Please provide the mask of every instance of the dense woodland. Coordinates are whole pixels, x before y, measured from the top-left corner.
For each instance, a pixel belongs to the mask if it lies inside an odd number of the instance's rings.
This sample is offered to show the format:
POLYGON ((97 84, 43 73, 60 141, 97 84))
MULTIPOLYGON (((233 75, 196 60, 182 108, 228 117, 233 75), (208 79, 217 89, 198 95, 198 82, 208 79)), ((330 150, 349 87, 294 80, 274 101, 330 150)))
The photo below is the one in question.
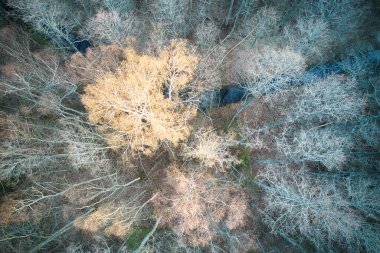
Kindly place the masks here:
POLYGON ((135 252, 274 252, 380 252, 380 50, 380 2, 368 0, 61 0, 7 0, 0 3, 0 252, 64 252, 68 253, 135 252))

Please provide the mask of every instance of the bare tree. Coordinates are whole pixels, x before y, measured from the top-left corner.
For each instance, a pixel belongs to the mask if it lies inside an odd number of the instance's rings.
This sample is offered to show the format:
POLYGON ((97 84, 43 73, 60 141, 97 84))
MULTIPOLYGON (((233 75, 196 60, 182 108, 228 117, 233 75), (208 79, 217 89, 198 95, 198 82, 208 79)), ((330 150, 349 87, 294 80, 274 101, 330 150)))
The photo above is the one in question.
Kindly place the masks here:
POLYGON ((149 32, 147 42, 148 42, 146 46, 146 52, 147 52, 154 55, 155 54, 159 54, 160 51, 167 45, 169 40, 167 35, 165 26, 161 23, 153 23, 149 32))
POLYGON ((283 37, 284 43, 295 51, 300 53, 310 65, 322 64, 331 59, 331 54, 332 32, 329 28, 328 22, 320 18, 316 18, 312 19, 308 18, 298 18, 295 25, 291 23, 284 27, 283 33, 280 38, 283 37))
POLYGON ((360 34, 365 31, 366 22, 371 15, 370 9, 371 7, 369 2, 364 0, 335 0, 326 2, 316 1, 311 1, 310 8, 305 8, 305 17, 312 18, 314 17, 319 18, 329 23, 329 28, 331 29, 332 41, 336 49, 337 46, 344 49, 349 44, 353 42, 352 40, 359 39, 360 34))
POLYGON ((78 179, 71 178, 67 173, 60 179, 54 172, 48 176, 51 180, 46 178, 42 181, 34 180, 31 184, 19 198, 19 203, 15 205, 16 212, 21 213, 27 210, 42 210, 50 214, 52 219, 59 219, 66 223, 64 227, 58 231, 38 239, 35 243, 40 242, 37 246, 30 247, 28 250, 33 251, 44 247, 49 244, 68 230, 73 228, 103 235, 121 237, 125 237, 131 230, 133 225, 140 221, 147 205, 154 197, 147 200, 147 196, 144 190, 136 186, 139 178, 126 182, 119 174, 115 173, 100 176, 83 178, 84 174, 78 179), (58 217, 57 212, 65 212, 65 217, 58 217), (82 210, 87 211, 85 215, 81 215, 82 210), (72 220, 67 224, 67 219, 72 220), (62 201, 66 202, 62 206, 62 201))
POLYGON ((188 30, 187 16, 189 8, 191 7, 187 1, 173 0, 156 0, 151 3, 150 8, 151 14, 152 12, 154 22, 157 22, 163 25, 165 32, 169 38, 179 38, 187 36, 188 30))
POLYGON ((193 10, 193 23, 196 24, 204 23, 207 20, 212 20, 213 16, 212 12, 213 4, 218 4, 214 1, 208 0, 204 1, 196 1, 194 5, 195 5, 195 8, 193 10))
POLYGON ((86 24, 81 31, 81 35, 93 42, 94 45, 109 44, 115 44, 120 46, 120 47, 124 46, 127 41, 127 36, 137 35, 139 31, 137 29, 139 26, 136 16, 132 14, 126 14, 122 16, 116 11, 103 11, 98 12, 86 22, 86 24))
POLYGON ((0 34, 0 44, 8 55, 9 60, 3 68, 5 76, 0 82, 5 89, 5 93, 18 96, 24 104, 36 106, 38 112, 42 115, 55 115, 69 112, 78 114, 75 109, 66 107, 64 101, 76 94, 77 84, 70 81, 65 66, 61 63, 65 60, 66 54, 48 49, 36 50, 32 52, 30 49, 30 43, 32 43, 28 37, 19 38, 18 34, 23 34, 22 30, 15 28, 5 28, 0 34))
POLYGON ((292 137, 284 135, 280 138, 276 138, 276 144, 278 151, 284 155, 286 159, 295 162, 319 162, 325 166, 330 170, 337 169, 341 169, 346 160, 350 150, 353 144, 351 140, 348 136, 341 136, 338 132, 334 131, 330 128, 324 129, 312 128, 308 130, 301 130, 292 137))
POLYGON ((202 50, 208 49, 216 45, 216 42, 220 33, 220 29, 215 22, 209 21, 207 22, 203 22, 197 25, 195 31, 195 36, 196 40, 195 42, 202 50))
POLYGON ((326 122, 347 122, 351 120, 356 119, 361 115, 365 100, 363 96, 361 96, 357 88, 357 83, 355 79, 348 78, 342 75, 334 75, 308 85, 305 85, 297 96, 295 103, 289 110, 291 120, 303 121, 326 122))
POLYGON ((189 144, 184 146, 182 155, 187 158, 193 158, 199 160, 203 166, 210 167, 217 167, 218 169, 222 169, 226 166, 230 167, 239 164, 240 160, 236 156, 231 153, 231 149, 237 145, 237 141, 235 140, 235 136, 231 133, 224 135, 219 135, 212 129, 205 129, 201 128, 194 133, 189 144))
POLYGON ((362 122, 356 126, 353 132, 353 136, 356 141, 362 150, 368 150, 378 151, 380 147, 380 128, 378 124, 374 121, 364 121, 362 122))
POLYGON ((279 18, 278 11, 274 8, 265 6, 261 8, 255 13, 253 15, 249 15, 240 25, 236 31, 236 34, 233 35, 246 44, 251 45, 255 45, 259 40, 272 35, 276 33, 278 29, 279 25, 279 18))
POLYGON ((218 228, 223 222, 228 230, 233 230, 238 228, 244 226, 245 220, 250 213, 246 196, 241 190, 239 186, 224 179, 220 179, 209 176, 203 172, 191 172, 187 174, 181 172, 174 166, 171 167, 167 174, 166 181, 167 185, 163 186, 162 191, 159 196, 153 203, 156 214, 162 218, 162 225, 170 227, 177 236, 181 237, 184 242, 194 246, 205 246, 212 240, 218 237, 218 228))
POLYGON ((347 197, 351 200, 351 204, 356 208, 361 211, 362 211, 365 216, 371 219, 378 219, 380 212, 379 206, 380 200, 380 195, 375 193, 380 192, 380 187, 378 183, 378 177, 366 178, 368 177, 362 178, 354 176, 350 177, 344 182, 347 188, 347 197))
POLYGON ((233 80, 238 83, 243 83, 249 91, 251 95, 256 98, 275 91, 287 85, 288 81, 296 82, 297 78, 299 79, 305 68, 305 63, 303 57, 289 48, 282 49, 265 46, 254 50, 245 49, 239 52, 233 65, 232 72, 230 75, 233 80))
MULTIPOLYGON (((264 199, 266 207, 263 211, 265 217, 264 220, 272 230, 274 232, 290 238, 298 235, 306 238, 313 243, 317 250, 326 251, 336 249, 336 244, 350 252, 356 252, 361 249, 369 250, 367 252, 375 252, 379 250, 378 245, 379 240, 377 236, 380 232, 376 225, 369 223, 366 216, 355 210, 355 200, 353 201, 351 195, 354 193, 347 194, 346 182, 340 183, 328 179, 324 177, 312 176, 302 170, 297 170, 291 169, 285 166, 276 166, 270 165, 260 172, 257 178, 260 182, 258 183, 265 191, 265 195, 264 199), (370 232, 372 237, 367 237, 364 231, 370 232)), ((354 190, 357 197, 365 199, 372 195, 378 195, 378 187, 370 189, 367 184, 362 185, 354 184, 359 187, 354 190)))
POLYGON ((6 181, 13 179, 17 181, 20 176, 33 174, 37 175, 50 170, 53 166, 57 171, 63 167, 71 167, 66 163, 71 161, 71 165, 75 170, 82 169, 86 169, 94 174, 100 174, 107 173, 111 167, 107 152, 112 147, 107 147, 103 142, 103 137, 95 132, 91 127, 78 118, 70 117, 62 117, 57 124, 50 124, 44 121, 36 122, 30 119, 26 120, 22 120, 14 115, 4 117, 4 130, 7 134, 4 138, 0 150, 0 177, 6 181))
POLYGON ((6 131, 7 135, 3 141, 0 156, 0 176, 2 180, 8 181, 13 178, 17 181, 21 175, 28 175, 34 172, 37 174, 45 170, 51 166, 57 166, 65 159, 59 154, 59 150, 63 143, 58 139, 57 131, 58 129, 41 124, 36 125, 32 122, 24 121, 19 120, 16 116, 10 116, 6 118, 7 127, 6 131))
POLYGON ((40 203, 51 203, 54 207, 58 202, 59 198, 65 197, 72 201, 73 205, 79 205, 79 209, 84 209, 97 206, 97 205, 106 201, 110 201, 115 200, 118 196, 120 194, 131 185, 139 180, 140 178, 135 179, 129 182, 125 183, 120 182, 117 172, 112 174, 107 174, 104 176, 93 177, 87 180, 81 181, 77 183, 73 182, 60 183, 59 180, 51 181, 39 182, 35 181, 32 186, 28 189, 28 196, 20 200, 17 210, 22 210, 26 208, 31 208, 40 203))
POLYGON ((219 64, 221 59, 226 51, 226 48, 222 46, 221 47, 210 49, 207 52, 201 51, 196 71, 196 74, 192 83, 192 87, 194 91, 194 96, 198 97, 202 97, 207 91, 211 91, 220 90, 223 86, 223 74, 219 64))
MULTIPOLYGON (((114 200, 111 202, 106 202, 98 205, 98 208, 90 215, 78 221, 74 224, 76 228, 84 230, 88 232, 97 233, 120 238, 124 238, 133 232, 133 226, 137 225, 144 217, 144 210, 149 202, 153 201, 153 197, 143 203, 144 194, 140 192, 140 195, 136 194, 132 194, 129 196, 123 196, 118 200, 114 200)), ((125 187, 125 191, 132 190, 125 187)))
MULTIPOLYGON (((281 126, 286 126, 293 128, 298 124, 312 126, 337 124, 346 123, 363 117, 363 110, 366 103, 366 99, 358 89, 356 80, 342 75, 333 75, 321 80, 318 79, 309 84, 268 95, 274 98, 268 99, 271 103, 270 108, 275 111, 273 112, 276 116, 275 120, 265 120, 262 122, 258 122, 253 118, 245 119, 242 128, 242 135, 247 140, 261 138, 265 134, 281 126)), ((248 108, 249 104, 242 108, 239 113, 248 108)))
POLYGON ((89 126, 84 124, 79 121, 68 118, 64 118, 59 121, 60 127, 59 134, 65 146, 65 150, 64 150, 74 169, 88 169, 92 174, 96 175, 108 173, 111 168, 111 163, 107 152, 113 147, 107 147, 104 142, 102 136, 97 133, 89 126))
POLYGON ((33 27, 51 39, 59 46, 63 48, 68 48, 72 50, 76 50, 73 41, 72 33, 80 24, 80 19, 78 11, 67 3, 66 1, 61 1, 57 2, 53 0, 28 0, 24 1, 16 0, 12 0, 7 3, 17 10, 17 15, 20 15, 21 19, 28 23, 32 23, 33 27))
MULTIPOLYGON (((325 63, 350 51, 359 49, 363 43, 363 38, 367 32, 367 28, 371 26, 371 6, 370 2, 361 0, 357 1, 353 0, 334 0, 325 2, 316 0, 309 0, 293 3, 286 1, 277 2, 270 5, 277 10, 278 26, 284 28, 272 37, 266 36, 263 40, 269 43, 279 46, 288 46, 303 55, 308 64, 315 65, 325 63)), ((260 17, 262 23, 271 18, 264 16, 260 17)))

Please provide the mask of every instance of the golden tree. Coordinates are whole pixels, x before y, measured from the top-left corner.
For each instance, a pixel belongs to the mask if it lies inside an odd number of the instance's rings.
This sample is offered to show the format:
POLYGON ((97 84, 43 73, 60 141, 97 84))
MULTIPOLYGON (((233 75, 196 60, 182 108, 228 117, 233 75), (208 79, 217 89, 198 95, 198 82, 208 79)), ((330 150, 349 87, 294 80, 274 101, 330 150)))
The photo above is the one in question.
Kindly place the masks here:
POLYGON ((173 41, 168 46, 162 49, 158 56, 141 55, 131 48, 124 48, 124 59, 120 64, 118 70, 114 73, 110 72, 96 79, 95 83, 88 85, 85 89, 85 93, 82 97, 82 101, 89 113, 89 122, 98 125, 99 130, 104 133, 109 144, 114 147, 128 146, 133 150, 149 155, 165 140, 176 146, 181 141, 187 139, 190 132, 189 120, 195 116, 196 112, 194 104, 185 102, 180 96, 192 79, 198 61, 196 56, 190 53, 184 40, 173 41))

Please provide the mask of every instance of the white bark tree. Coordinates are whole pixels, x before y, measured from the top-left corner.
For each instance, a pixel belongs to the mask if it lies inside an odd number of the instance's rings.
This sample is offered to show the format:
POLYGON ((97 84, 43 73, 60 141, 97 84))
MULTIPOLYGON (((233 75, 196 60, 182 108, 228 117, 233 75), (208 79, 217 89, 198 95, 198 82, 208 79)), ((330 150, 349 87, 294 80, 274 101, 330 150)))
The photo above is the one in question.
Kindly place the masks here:
POLYGON ((343 0, 321 1, 310 0, 310 8, 304 8, 304 14, 308 19, 318 18, 326 22, 328 22, 332 37, 332 45, 336 47, 346 47, 349 42, 354 39, 359 39, 360 34, 365 31, 365 22, 371 15, 371 6, 370 2, 363 0, 343 0))
POLYGON ((199 46, 201 50, 206 51, 212 47, 214 47, 216 44, 217 39, 221 32, 220 28, 219 28, 215 22, 209 21, 207 22, 202 22, 197 25, 195 31, 195 43, 199 46))
MULTIPOLYGON (((13 40, 14 36, 10 36, 6 39, 8 33, 0 34, 0 45, 9 56, 8 64, 3 67, 7 73, 0 83, 6 94, 15 95, 19 97, 23 104, 32 105, 36 107, 39 114, 44 115, 72 114, 81 115, 81 113, 64 105, 64 101, 76 94, 77 84, 69 80, 67 71, 62 63, 66 55, 63 53, 57 53, 49 49, 30 51, 28 40, 23 41, 13 40)), ((10 30, 14 32, 18 30, 10 30)))
POLYGON ((287 86, 289 81, 295 82, 301 77, 306 66, 303 57, 289 48, 275 48, 267 46, 265 46, 252 50, 248 49, 238 52, 237 58, 235 62, 233 62, 232 72, 230 75, 232 80, 238 83, 243 83, 253 97, 257 98, 287 86))
POLYGON ((73 39, 72 34, 75 28, 77 28, 80 24, 80 17, 78 11, 66 2, 65 1, 43 0, 11 0, 7 3, 12 7, 16 9, 16 15, 19 15, 22 20, 33 25, 33 28, 42 33, 56 43, 59 47, 68 48, 72 50, 76 50, 73 39))
POLYGON ((187 21, 187 15, 189 14, 189 10, 190 6, 188 1, 174 0, 154 0, 150 6, 150 10, 152 14, 153 22, 161 23, 166 34, 170 38, 179 38, 187 36, 188 30, 189 25, 187 21))
POLYGON ((279 19, 280 19, 278 11, 274 8, 265 6, 265 7, 260 8, 257 12, 252 15, 250 15, 245 19, 243 21, 237 29, 235 34, 232 35, 246 44, 247 44, 252 46, 256 44, 259 40, 271 35, 275 34, 278 30, 279 26, 279 19))
POLYGON ((190 143, 184 146, 182 154, 185 158, 191 158, 199 160, 203 166, 210 167, 215 167, 222 170, 226 166, 228 168, 238 164, 241 162, 236 155, 232 155, 231 149, 237 145, 237 141, 235 140, 235 136, 231 133, 223 135, 218 135, 214 129, 207 129, 201 128, 191 135, 192 137, 190 143))
POLYGON ((105 145, 102 136, 97 133, 87 125, 81 123, 76 120, 63 118, 59 121, 60 125, 59 135, 65 147, 63 153, 66 154, 68 159, 75 170, 86 169, 93 175, 100 175, 106 173, 108 173, 111 168, 111 161, 107 153, 112 148, 105 145))
POLYGON ((306 162, 319 162, 325 166, 330 170, 336 169, 340 169, 347 159, 349 151, 353 144, 348 136, 342 136, 338 133, 328 128, 326 129, 320 129, 312 128, 308 130, 302 130, 298 132, 292 137, 284 135, 280 138, 276 138, 276 144, 278 151, 284 155, 286 160, 303 163, 306 162))
POLYGON ((81 31, 82 36, 90 40, 94 45, 109 44, 116 44, 121 47, 125 45, 127 36, 138 35, 138 24, 137 17, 132 14, 125 14, 122 16, 116 11, 105 11, 103 10, 98 12, 92 17, 87 21, 84 27, 81 31))
POLYGON ((361 116, 363 107, 365 104, 365 100, 363 96, 361 96, 357 89, 357 83, 355 79, 351 79, 341 75, 334 75, 305 86, 301 88, 302 90, 297 96, 294 105, 289 108, 290 120, 295 121, 324 122, 347 122, 351 120, 356 119, 361 116))
POLYGON ((52 166, 57 168, 65 158, 58 154, 58 150, 57 147, 61 147, 62 143, 59 139, 57 133, 57 129, 48 127, 42 124, 36 125, 29 121, 21 121, 15 117, 10 116, 5 119, 7 125, 5 130, 7 134, 0 148, 0 179, 6 182, 12 179, 18 181, 19 177, 30 174, 37 171, 41 172, 52 166))
POLYGON ((332 31, 329 28, 328 22, 320 18, 308 19, 310 18, 299 18, 296 22, 296 24, 289 24, 284 27, 280 40, 284 40, 283 43, 304 56, 305 60, 310 64, 314 65, 318 64, 322 64, 329 60, 331 56, 332 31))
MULTIPOLYGON (((362 179, 370 184, 355 183, 356 188, 351 187, 351 191, 347 191, 347 181, 338 182, 321 177, 313 176, 302 170, 296 171, 287 167, 275 166, 270 165, 260 172, 257 177, 259 186, 263 187, 265 207, 263 211, 265 223, 271 228, 273 232, 289 238, 300 236, 308 239, 320 251, 328 251, 336 249, 337 245, 348 252, 357 252, 364 249, 368 252, 376 252, 380 250, 379 245, 380 231, 377 225, 368 221, 365 210, 379 209, 379 199, 375 200, 375 206, 362 206, 358 199, 373 201, 379 194, 378 181, 374 184, 365 179, 362 179)), ((376 214, 376 220, 380 217, 376 214)))

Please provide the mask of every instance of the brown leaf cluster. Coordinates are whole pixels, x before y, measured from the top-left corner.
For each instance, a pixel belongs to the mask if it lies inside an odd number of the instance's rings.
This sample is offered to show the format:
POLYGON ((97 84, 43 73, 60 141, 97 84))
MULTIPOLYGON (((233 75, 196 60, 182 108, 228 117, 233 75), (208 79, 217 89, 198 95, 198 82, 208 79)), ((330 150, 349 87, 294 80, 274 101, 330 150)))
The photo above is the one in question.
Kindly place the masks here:
POLYGON ((195 116, 196 110, 191 105, 185 104, 179 95, 192 79, 198 61, 196 56, 188 54, 185 41, 171 41, 170 45, 163 49, 157 57, 148 55, 141 55, 131 48, 124 48, 124 59, 120 64, 116 72, 109 72, 97 78, 95 83, 88 85, 85 89, 85 93, 82 97, 82 101, 89 113, 89 122, 99 125, 98 129, 104 134, 109 145, 116 148, 124 146, 128 146, 133 150, 149 155, 158 147, 161 141, 168 141, 175 146, 182 140, 186 140, 190 132, 188 121, 195 116))
POLYGON ((33 208, 29 209, 17 210, 20 206, 20 202, 18 200, 21 194, 19 191, 14 191, 16 192, 9 193, 6 198, 3 199, 0 205, 0 226, 12 225, 13 223, 30 222, 38 223, 42 219, 44 215, 44 211, 45 206, 42 204, 36 204, 33 208))
POLYGON ((86 216, 76 220, 74 224, 75 227, 86 231, 92 233, 106 234, 108 236, 113 236, 121 238, 125 238, 131 230, 136 222, 142 218, 141 206, 137 203, 133 203, 130 201, 126 203, 124 198, 122 201, 117 201, 109 203, 104 203, 98 206, 95 211, 90 214, 86 216))
POLYGON ((217 237, 222 222, 230 231, 244 226, 246 219, 250 212, 248 208, 248 200, 246 195, 239 186, 226 180, 216 178, 208 174, 200 172, 186 174, 181 172, 174 166, 169 169, 166 180, 165 188, 161 191, 160 197, 155 200, 153 204, 155 208, 157 216, 162 217, 162 225, 169 227, 179 236, 182 236, 186 241, 186 243, 195 246, 204 246, 217 237))

